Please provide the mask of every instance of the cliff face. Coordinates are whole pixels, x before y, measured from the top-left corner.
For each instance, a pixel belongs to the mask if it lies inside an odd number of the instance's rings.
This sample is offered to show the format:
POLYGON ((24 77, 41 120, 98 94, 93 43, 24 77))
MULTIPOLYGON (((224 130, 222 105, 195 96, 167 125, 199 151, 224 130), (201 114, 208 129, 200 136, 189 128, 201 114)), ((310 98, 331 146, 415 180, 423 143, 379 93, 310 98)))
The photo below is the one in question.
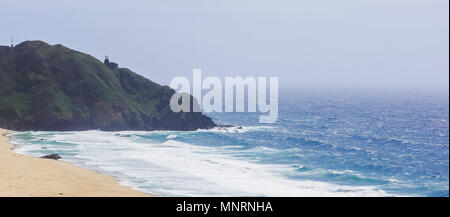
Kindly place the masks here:
POLYGON ((93 57, 70 49, 60 45, 51 46, 41 41, 26 41, 14 47, 0 46, 0 127, 15 130, 53 130, 57 131, 98 129, 105 130, 192 130, 210 128, 216 126, 210 118, 200 113, 173 113, 169 106, 170 99, 174 91, 168 87, 159 85, 125 68, 118 68, 112 69, 93 57))

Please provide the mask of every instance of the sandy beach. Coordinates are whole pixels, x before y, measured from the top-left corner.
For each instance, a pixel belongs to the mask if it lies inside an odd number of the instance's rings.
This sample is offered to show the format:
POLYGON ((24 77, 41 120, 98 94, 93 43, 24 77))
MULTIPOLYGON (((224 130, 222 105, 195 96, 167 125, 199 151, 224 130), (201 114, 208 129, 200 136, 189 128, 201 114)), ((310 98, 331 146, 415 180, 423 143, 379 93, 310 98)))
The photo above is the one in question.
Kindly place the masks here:
POLYGON ((13 146, 9 141, 7 130, 0 129, 0 196, 39 197, 79 197, 86 196, 90 197, 97 196, 101 197, 120 196, 128 197, 129 196, 149 196, 149 195, 121 185, 112 177, 65 162, 48 159, 35 158, 18 154, 11 151, 13 146))

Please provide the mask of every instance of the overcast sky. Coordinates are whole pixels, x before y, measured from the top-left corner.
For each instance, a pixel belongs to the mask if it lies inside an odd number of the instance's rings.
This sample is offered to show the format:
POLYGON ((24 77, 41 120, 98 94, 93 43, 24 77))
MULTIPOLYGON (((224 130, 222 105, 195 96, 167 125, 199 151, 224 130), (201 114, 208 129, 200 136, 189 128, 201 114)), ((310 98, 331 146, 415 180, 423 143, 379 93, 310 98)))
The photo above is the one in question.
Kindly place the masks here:
POLYGON ((280 87, 321 86, 418 87, 427 86, 449 88, 449 0, 443 0, 317 0, 313 1, 287 0, 132 0, 118 2, 103 0, 99 1, 87 0, 0 0, 0 44, 7 45, 12 35, 16 42, 27 40, 42 40, 52 44, 60 44, 92 55, 102 60, 107 53, 111 60, 119 64, 162 84, 169 84, 172 78, 179 75, 192 76, 191 68, 198 67, 203 69, 204 75, 225 76, 233 75, 248 76, 279 76, 280 87))

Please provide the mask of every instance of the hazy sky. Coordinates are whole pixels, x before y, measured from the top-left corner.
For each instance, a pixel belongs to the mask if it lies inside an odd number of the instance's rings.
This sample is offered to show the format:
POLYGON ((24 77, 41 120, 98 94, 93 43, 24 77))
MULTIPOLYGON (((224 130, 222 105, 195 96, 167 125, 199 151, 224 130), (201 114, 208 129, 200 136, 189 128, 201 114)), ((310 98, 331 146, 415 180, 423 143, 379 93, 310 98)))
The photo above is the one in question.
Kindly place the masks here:
POLYGON ((27 40, 42 40, 52 44, 61 44, 92 55, 102 60, 106 54, 119 64, 162 84, 169 84, 172 78, 179 75, 192 76, 191 68, 200 67, 205 75, 224 76, 234 75, 247 76, 279 76, 280 87, 319 86, 407 86, 411 87, 428 86, 449 88, 449 0, 338 0, 317 0, 311 1, 285 0, 130 0, 117 2, 113 1, 73 0, 0 0, 0 44, 8 44, 12 35, 16 42, 27 40))

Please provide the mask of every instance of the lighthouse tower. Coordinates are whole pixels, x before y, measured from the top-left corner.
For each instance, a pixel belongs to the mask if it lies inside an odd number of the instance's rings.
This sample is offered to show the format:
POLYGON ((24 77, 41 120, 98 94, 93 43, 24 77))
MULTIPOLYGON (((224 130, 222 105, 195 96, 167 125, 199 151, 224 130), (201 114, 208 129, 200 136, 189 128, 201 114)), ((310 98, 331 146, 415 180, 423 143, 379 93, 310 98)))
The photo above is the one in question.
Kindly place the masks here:
POLYGON ((107 54, 105 57, 104 64, 108 65, 110 63, 109 58, 109 57, 107 54))
POLYGON ((109 57, 106 55, 105 57, 104 64, 110 68, 114 70, 116 70, 118 68, 118 64, 114 62, 110 62, 109 57))

